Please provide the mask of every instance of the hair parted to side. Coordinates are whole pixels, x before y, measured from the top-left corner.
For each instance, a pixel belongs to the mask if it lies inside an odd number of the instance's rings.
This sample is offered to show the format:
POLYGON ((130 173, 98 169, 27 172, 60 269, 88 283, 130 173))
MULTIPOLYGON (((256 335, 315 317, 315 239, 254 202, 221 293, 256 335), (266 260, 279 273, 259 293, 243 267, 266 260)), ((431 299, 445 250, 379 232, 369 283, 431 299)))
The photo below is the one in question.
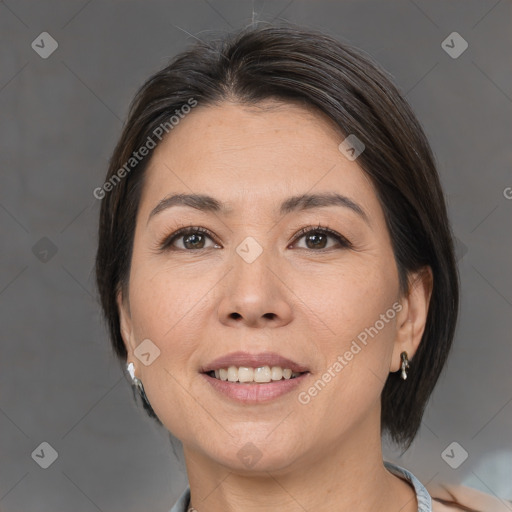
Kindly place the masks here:
MULTIPOLYGON (((407 450, 418 431, 425 407, 447 358, 455 332, 459 305, 459 279, 454 252, 453 239, 442 189, 428 141, 412 110, 385 72, 360 51, 329 36, 310 30, 288 25, 248 28, 214 42, 199 43, 173 59, 169 65, 149 78, 138 91, 131 105, 126 123, 111 158, 106 180, 111 179, 159 127, 193 98, 199 106, 218 104, 226 100, 253 105, 268 99, 302 103, 328 116, 345 135, 355 134, 366 146, 356 161, 371 180, 377 192, 391 238, 402 295, 406 294, 411 284, 409 274, 430 265, 433 273, 433 288, 427 320, 421 343, 411 363, 407 381, 400 379, 399 372, 389 374, 382 393, 381 429, 397 444, 407 450)), ((152 154, 152 150, 102 198, 99 224, 99 242, 96 260, 97 285, 113 348, 122 362, 126 361, 127 353, 121 334, 116 294, 120 290, 127 291, 136 217, 145 171, 152 154)), ((159 421, 149 404, 145 403, 146 412, 159 421)))

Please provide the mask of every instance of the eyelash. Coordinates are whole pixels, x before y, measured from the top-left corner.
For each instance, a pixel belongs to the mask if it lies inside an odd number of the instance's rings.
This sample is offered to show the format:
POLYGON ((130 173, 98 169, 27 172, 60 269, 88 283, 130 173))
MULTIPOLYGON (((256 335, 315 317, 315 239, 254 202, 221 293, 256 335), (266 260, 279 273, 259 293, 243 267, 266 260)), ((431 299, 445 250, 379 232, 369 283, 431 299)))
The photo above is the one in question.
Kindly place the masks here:
MULTIPOLYGON (((336 239, 340 246, 346 248, 353 248, 352 243, 346 238, 337 232, 325 226, 319 224, 316 226, 311 226, 303 228, 295 235, 293 244, 295 243, 301 238, 306 235, 310 233, 320 233, 331 236, 332 238, 336 239)), ((305 249, 308 250, 319 252, 331 250, 332 248, 327 249, 322 249, 318 250, 310 249, 305 249)))
MULTIPOLYGON (((208 229, 197 226, 188 226, 180 229, 163 239, 158 245, 159 251, 172 250, 178 251, 193 252, 205 250, 210 248, 190 249, 181 249, 172 248, 172 244, 177 240, 187 235, 199 233, 206 235, 217 244, 215 237, 208 229)), ((337 232, 325 226, 319 224, 316 226, 310 226, 303 228, 297 233, 295 235, 292 244, 294 244, 304 236, 310 233, 321 233, 329 236, 337 240, 337 241, 342 248, 352 248, 353 246, 351 242, 337 232)), ((317 252, 324 252, 333 249, 333 247, 326 249, 305 249, 307 250, 317 252)))

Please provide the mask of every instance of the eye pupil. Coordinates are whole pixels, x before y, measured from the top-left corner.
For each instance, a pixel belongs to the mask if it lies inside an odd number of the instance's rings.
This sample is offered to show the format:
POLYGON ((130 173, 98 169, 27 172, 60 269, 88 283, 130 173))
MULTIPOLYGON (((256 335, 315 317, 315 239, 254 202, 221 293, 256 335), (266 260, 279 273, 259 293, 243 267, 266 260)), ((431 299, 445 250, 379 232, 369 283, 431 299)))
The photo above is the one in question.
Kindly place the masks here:
POLYGON ((202 234, 193 233, 184 237, 184 246, 187 248, 193 248, 191 249, 198 248, 203 248, 204 244, 204 237, 202 234), (195 242, 203 242, 201 245, 200 245, 195 242), (188 245, 191 244, 191 246, 188 245))
POLYGON ((326 238, 327 238, 325 234, 316 232, 318 233, 316 233, 307 235, 306 239, 306 243, 309 249, 310 248, 325 248, 326 242, 326 238), (310 245, 310 242, 312 242, 312 245, 310 245), (322 240, 319 239, 322 238, 322 240))

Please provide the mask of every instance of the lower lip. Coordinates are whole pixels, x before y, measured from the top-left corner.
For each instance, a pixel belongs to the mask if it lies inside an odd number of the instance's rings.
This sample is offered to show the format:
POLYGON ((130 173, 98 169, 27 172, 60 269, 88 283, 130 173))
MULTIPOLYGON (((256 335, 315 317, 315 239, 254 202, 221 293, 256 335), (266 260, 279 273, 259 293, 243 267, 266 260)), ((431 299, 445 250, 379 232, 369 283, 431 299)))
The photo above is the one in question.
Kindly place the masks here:
POLYGON ((302 384, 309 374, 306 372, 292 379, 285 379, 278 381, 274 381, 267 383, 236 383, 220 380, 203 373, 201 374, 214 389, 223 395, 242 403, 251 404, 266 402, 277 398, 292 391, 302 384))

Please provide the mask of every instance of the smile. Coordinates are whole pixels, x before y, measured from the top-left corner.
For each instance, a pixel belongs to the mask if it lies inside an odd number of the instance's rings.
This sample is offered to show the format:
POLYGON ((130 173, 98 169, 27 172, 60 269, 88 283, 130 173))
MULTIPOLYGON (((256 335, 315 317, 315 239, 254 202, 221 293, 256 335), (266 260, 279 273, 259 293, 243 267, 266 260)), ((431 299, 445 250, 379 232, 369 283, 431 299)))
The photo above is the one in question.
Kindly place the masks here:
MULTIPOLYGON (((231 373, 233 379, 236 377, 236 380, 222 380, 220 376, 221 369, 218 370, 220 377, 215 377, 215 371, 200 374, 214 390, 216 396, 225 399, 227 398, 233 401, 247 405, 264 403, 274 400, 295 390, 307 379, 310 374, 309 372, 295 373, 290 374, 291 370, 287 371, 278 367, 269 367, 270 373, 275 368, 274 376, 277 377, 280 369, 282 374, 281 379, 262 382, 258 382, 254 380, 254 373, 261 374, 265 374, 265 379, 269 378, 266 369, 259 373, 259 368, 247 368, 254 372, 250 381, 246 380, 242 382, 239 380, 240 376, 234 373, 239 372, 240 368, 230 366, 226 370, 229 376, 230 368, 232 368, 231 373)), ((244 370, 242 370, 242 379, 249 378, 250 371, 246 373, 247 377, 244 377, 244 370)))
POLYGON ((288 368, 283 368, 279 366, 263 366, 255 368, 242 366, 238 367, 234 366, 230 366, 226 368, 222 368, 208 372, 209 376, 222 381, 228 381, 234 383, 268 383, 276 381, 287 380, 300 376, 302 372, 294 372, 288 368))

